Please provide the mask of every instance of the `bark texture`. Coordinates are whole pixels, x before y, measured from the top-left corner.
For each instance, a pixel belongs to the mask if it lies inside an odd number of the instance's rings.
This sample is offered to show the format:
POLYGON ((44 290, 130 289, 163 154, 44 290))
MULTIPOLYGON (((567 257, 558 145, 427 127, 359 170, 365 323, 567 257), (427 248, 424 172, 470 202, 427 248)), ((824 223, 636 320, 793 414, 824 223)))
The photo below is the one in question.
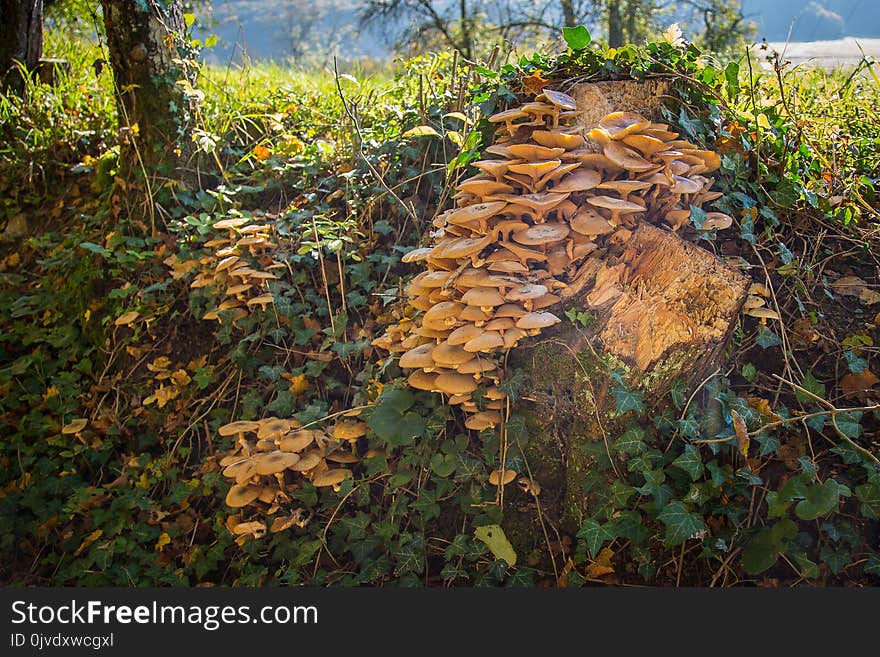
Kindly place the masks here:
POLYGON ((12 86, 14 89, 20 87, 22 81, 16 70, 16 62, 23 63, 27 70, 33 70, 42 56, 42 38, 43 0, 0 0, 0 74, 2 81, 2 87, 12 86))
POLYGON ((115 81, 120 126, 129 129, 129 137, 137 144, 140 162, 150 171, 162 163, 175 164, 187 145, 184 135, 190 102, 184 87, 176 82, 187 76, 179 62, 184 53, 180 52, 181 45, 185 43, 186 28, 179 0, 102 0, 110 59, 115 81))

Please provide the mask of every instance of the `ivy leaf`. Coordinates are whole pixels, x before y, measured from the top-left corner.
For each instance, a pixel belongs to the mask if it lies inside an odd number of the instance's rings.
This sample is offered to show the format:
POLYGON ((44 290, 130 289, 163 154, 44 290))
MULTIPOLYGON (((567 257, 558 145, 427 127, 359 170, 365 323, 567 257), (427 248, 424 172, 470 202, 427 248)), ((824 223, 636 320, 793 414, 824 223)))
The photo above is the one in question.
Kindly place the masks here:
POLYGON ((515 566, 517 559, 517 555, 502 529, 499 525, 488 525, 475 528, 474 534, 475 538, 486 544, 492 554, 498 559, 502 559, 510 566, 515 566))
POLYGON ((839 484, 833 479, 827 479, 824 483, 811 486, 807 489, 805 499, 800 501, 795 507, 795 513, 801 520, 814 520, 829 513, 837 508, 840 496, 850 496, 850 490, 845 486, 839 484))
POLYGON ((764 325, 759 325, 757 333, 756 341, 758 345, 765 349, 772 347, 781 345, 781 341, 778 335, 771 330, 770 328, 764 325))
MULTIPOLYGON (((821 398, 824 398, 825 392, 825 386, 815 378, 812 372, 808 371, 801 383, 801 387, 813 394, 821 398)), ((802 403, 806 404, 814 400, 810 396, 796 389, 795 393, 798 400, 802 403)))
POLYGON ((683 453, 671 463, 677 466, 683 470, 688 474, 692 481, 695 481, 701 477, 704 469, 702 459, 699 450, 692 444, 686 444, 683 453))
POLYGON ((585 26, 580 25, 575 27, 563 27, 562 31, 564 39, 571 50, 582 50, 588 46, 591 41, 591 34, 585 26))
POLYGON ((861 503, 860 512, 864 517, 874 519, 880 519, 880 476, 876 476, 864 484, 860 485, 855 488, 855 493, 857 498, 861 503))
POLYGON ((616 410, 619 415, 632 411, 640 414, 644 412, 644 397, 642 393, 638 391, 631 390, 621 385, 617 385, 613 390, 616 404, 616 410))
POLYGON ((642 439, 644 433, 637 427, 631 426, 620 437, 616 439, 614 445, 616 450, 622 453, 632 456, 640 454, 646 450, 646 446, 642 439))
POLYGON ((827 564, 834 575, 838 574, 851 562, 851 555, 849 551, 845 549, 834 549, 828 546, 824 545, 820 548, 819 556, 821 561, 827 564))
POLYGON ((612 528, 610 523, 601 524, 593 519, 587 519, 582 524, 576 535, 579 538, 584 540, 588 551, 591 558, 594 559, 606 542, 612 540, 617 537, 612 528))
POLYGON ((797 526, 791 519, 785 519, 768 528, 764 528, 755 534, 745 547, 743 553, 742 564, 745 572, 751 575, 758 574, 770 568, 776 563, 779 553, 786 550, 790 541, 797 533, 797 526))
POLYGON ((702 517, 698 514, 689 511, 682 501, 673 501, 664 507, 657 517, 666 527, 665 543, 669 546, 679 545, 690 538, 698 536, 707 529, 702 517))

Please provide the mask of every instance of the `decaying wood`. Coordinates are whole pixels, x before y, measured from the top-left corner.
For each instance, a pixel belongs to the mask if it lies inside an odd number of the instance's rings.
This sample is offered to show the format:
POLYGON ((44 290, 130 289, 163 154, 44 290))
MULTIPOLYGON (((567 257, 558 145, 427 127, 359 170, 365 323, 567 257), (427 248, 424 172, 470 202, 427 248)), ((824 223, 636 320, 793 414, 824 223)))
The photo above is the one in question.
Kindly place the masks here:
MULTIPOLYGON (((510 354, 508 369, 525 377, 519 408, 528 419, 530 444, 524 448, 532 473, 545 490, 564 496, 562 524, 574 531, 588 512, 583 477, 595 463, 587 446, 609 444, 625 431, 632 414, 618 415, 613 391, 621 376, 627 388, 641 392, 649 412, 671 403, 669 392, 677 379, 694 387, 720 364, 751 281, 708 251, 666 230, 642 222, 632 233, 611 246, 604 255, 582 270, 563 295, 565 308, 584 313, 586 326, 568 320, 534 338, 535 342, 510 354)), ((609 111, 632 110, 656 119, 669 82, 657 80, 643 83, 629 81, 577 86, 572 90, 587 129, 609 111)))

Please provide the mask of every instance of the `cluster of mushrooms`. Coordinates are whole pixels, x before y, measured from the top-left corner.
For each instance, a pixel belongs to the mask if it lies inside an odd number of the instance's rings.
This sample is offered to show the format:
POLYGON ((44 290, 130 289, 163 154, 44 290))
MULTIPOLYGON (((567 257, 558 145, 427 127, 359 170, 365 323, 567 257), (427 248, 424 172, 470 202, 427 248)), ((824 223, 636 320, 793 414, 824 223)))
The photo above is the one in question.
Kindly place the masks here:
MULTIPOLYGON (((507 399, 500 387, 503 378, 502 355, 521 340, 561 321, 549 309, 591 285, 587 303, 593 308, 611 300, 603 291, 601 263, 610 245, 626 243, 640 222, 665 223, 674 231, 691 224, 691 210, 719 198, 709 174, 720 167, 720 156, 679 138, 670 128, 631 112, 612 112, 590 131, 569 124, 579 113, 573 98, 558 91, 546 90, 533 101, 489 117, 497 127, 495 143, 484 151, 494 158, 474 162, 480 172, 456 186, 455 207, 435 217, 431 245, 406 253, 404 262, 423 262, 426 269, 413 278, 406 289, 408 304, 405 316, 372 343, 398 356, 413 388, 442 393, 467 413, 466 426, 473 430, 492 429, 500 423, 507 399), (598 272, 594 280, 582 274, 598 272)), ((365 422, 341 418, 330 431, 303 428, 293 420, 269 418, 255 422, 239 421, 220 427, 221 436, 237 436, 235 450, 219 462, 225 476, 234 481, 225 502, 240 511, 226 523, 239 542, 263 536, 268 529, 261 518, 276 516, 267 531, 275 532, 308 523, 309 517, 292 503, 287 491, 300 475, 316 486, 338 487, 353 474, 344 466, 359 461, 355 444, 368 430, 365 422), (242 518, 246 506, 252 519, 242 518)), ((266 228, 233 218, 214 225, 230 231, 229 238, 208 243, 221 248, 213 274, 199 275, 192 287, 226 283, 228 300, 213 312, 232 309, 241 314, 254 305, 271 303, 271 295, 250 296, 255 283, 262 284, 276 276, 252 269, 239 255, 240 250, 270 247, 266 228)), ((730 227, 732 218, 719 212, 700 214, 702 231, 730 227)), ((516 479, 514 471, 495 471, 489 481, 500 487, 516 479)), ((538 495, 537 483, 521 480, 525 491, 538 495)))
POLYGON ((221 312, 228 311, 233 322, 244 317, 257 307, 264 311, 273 301, 273 294, 266 289, 268 282, 280 278, 269 270, 286 267, 283 263, 271 262, 265 270, 256 268, 252 262, 256 257, 277 246, 270 238, 271 225, 263 223, 257 223, 250 217, 231 217, 212 224, 215 229, 228 231, 228 236, 215 238, 206 243, 206 247, 215 249, 215 253, 204 256, 199 263, 206 269, 197 275, 191 284, 192 288, 214 287, 223 290, 224 299, 217 307, 204 314, 203 319, 222 322, 221 312))
MULTIPOLYGON (((561 321, 548 310, 575 292, 572 283, 590 260, 600 261, 610 244, 626 242, 640 221, 665 222, 675 231, 690 223, 691 208, 716 200, 721 193, 709 191, 714 179, 705 175, 719 168, 720 156, 679 138, 678 134, 633 112, 613 112, 590 131, 565 125, 578 114, 573 97, 547 89, 534 101, 489 117, 497 127, 495 143, 484 151, 495 157, 473 163, 481 171, 456 187, 456 207, 435 217, 431 245, 405 254, 404 262, 424 262, 426 267, 405 289, 412 310, 372 344, 398 355, 400 367, 413 370, 407 380, 412 387, 446 394, 467 413, 466 427, 475 430, 494 428, 501 421, 505 395, 498 387, 502 377, 500 355, 523 339, 561 321)), ((706 212, 700 228, 705 230, 729 228, 733 220, 721 212, 706 212)), ((598 294, 601 281, 595 280, 591 307, 610 300, 598 294)))
POLYGON ((236 436, 235 449, 219 461, 222 473, 233 482, 225 498, 226 506, 242 510, 227 518, 226 526, 239 543, 264 536, 268 528, 262 519, 275 516, 268 530, 273 533, 283 531, 293 526, 304 527, 312 517, 304 509, 296 507, 287 491, 298 474, 318 487, 332 487, 337 491, 344 480, 352 476, 352 472, 344 466, 360 461, 353 444, 366 434, 367 425, 359 420, 339 419, 329 435, 325 430, 304 428, 296 420, 271 417, 257 421, 235 421, 220 427, 219 434, 224 437, 236 436), (246 506, 250 512, 249 519, 243 517, 246 506))

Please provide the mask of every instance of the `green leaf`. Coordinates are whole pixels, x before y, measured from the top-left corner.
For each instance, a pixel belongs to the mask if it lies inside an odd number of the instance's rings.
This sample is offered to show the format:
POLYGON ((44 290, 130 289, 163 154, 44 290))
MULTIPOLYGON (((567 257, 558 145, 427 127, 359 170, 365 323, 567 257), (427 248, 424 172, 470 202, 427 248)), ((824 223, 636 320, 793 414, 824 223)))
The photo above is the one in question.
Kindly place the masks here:
POLYGON ((751 363, 747 363, 742 367, 741 372, 742 376, 749 382, 754 382, 755 378, 757 374, 757 370, 755 366, 751 363))
POLYGON ((620 437, 615 440, 614 446, 617 451, 632 456, 643 453, 646 449, 646 445, 643 441, 643 434, 642 430, 635 426, 630 426, 620 437))
POLYGON ((756 340, 757 344, 764 349, 775 346, 781 345, 781 340, 777 334, 773 332, 770 328, 764 325, 759 325, 758 328, 756 340))
POLYGON ((805 553, 798 553, 791 555, 794 560, 800 568, 800 575, 805 578, 812 579, 819 577, 820 573, 818 565, 807 557, 805 553))
POLYGON ((587 519, 582 524, 576 535, 580 539, 584 540, 588 551, 591 558, 595 558, 605 543, 614 539, 616 535, 613 530, 610 523, 601 524, 593 519, 587 519))
POLYGON ((683 470, 688 474, 692 481, 695 481, 701 477, 703 473, 703 465, 700 453, 696 446, 690 444, 686 444, 683 453, 671 463, 677 466, 683 470))
POLYGON ((515 566, 517 559, 517 555, 502 529, 499 525, 487 525, 475 528, 474 536, 488 547, 491 553, 498 559, 502 559, 510 566, 515 566))
POLYGON ((689 511, 682 501, 673 501, 664 507, 657 517, 666 527, 665 543, 670 546, 678 545, 690 538, 698 535, 707 529, 701 515, 689 511))
POLYGON ((858 500, 861 502, 860 511, 864 517, 874 519, 880 519, 880 476, 875 476, 870 481, 855 488, 855 494, 858 500))
POLYGON ((735 100, 739 93, 739 66, 737 62, 731 61, 726 67, 724 72, 725 76, 727 93, 730 100, 735 100))
POLYGON ((852 560, 850 552, 845 549, 834 549, 824 544, 820 549, 819 557, 822 562, 826 563, 834 575, 839 574, 852 560))
POLYGON ((631 390, 619 384, 612 390, 615 397, 617 414, 621 415, 632 410, 640 415, 644 410, 644 397, 642 393, 638 391, 631 390))
POLYGON ((850 496, 850 490, 845 486, 839 484, 833 479, 827 479, 824 483, 811 486, 806 490, 806 498, 798 503, 795 507, 795 513, 801 520, 814 520, 829 513, 837 508, 840 496, 850 496))
POLYGON ((410 129, 403 133, 402 137, 411 137, 434 136, 439 137, 440 135, 433 127, 426 125, 422 125, 410 129))
POLYGON ((414 395, 407 390, 397 389, 391 389, 383 392, 378 400, 378 404, 366 420, 372 430, 391 447, 396 447, 411 443, 416 438, 425 434, 425 419, 416 412, 407 410, 414 404, 414 395))
POLYGON ((562 31, 564 39, 571 50, 581 50, 587 47, 591 41, 591 34, 585 26, 580 25, 575 27, 563 27, 562 31))
MULTIPOLYGON (((819 397, 824 399, 825 393, 825 386, 815 378, 812 372, 808 371, 801 383, 801 387, 819 397)), ((796 389, 796 398, 802 403, 806 404, 814 401, 810 396, 796 389)))
POLYGON ((216 34, 210 34, 205 40, 204 44, 206 48, 211 48, 216 46, 218 42, 218 37, 216 34))
POLYGON ((744 548, 742 562, 744 570, 751 575, 758 574, 770 568, 776 563, 779 554, 787 549, 789 541, 797 534, 797 526, 791 519, 785 519, 768 528, 764 528, 755 534, 744 548))
POLYGON ((431 459, 431 468, 437 475, 444 478, 450 476, 455 470, 457 463, 457 454, 448 454, 444 455, 438 454, 434 454, 431 459))
POLYGON ((840 413, 835 419, 837 426, 848 438, 855 439, 860 437, 862 430, 861 422, 862 412, 853 412, 849 413, 840 413))

